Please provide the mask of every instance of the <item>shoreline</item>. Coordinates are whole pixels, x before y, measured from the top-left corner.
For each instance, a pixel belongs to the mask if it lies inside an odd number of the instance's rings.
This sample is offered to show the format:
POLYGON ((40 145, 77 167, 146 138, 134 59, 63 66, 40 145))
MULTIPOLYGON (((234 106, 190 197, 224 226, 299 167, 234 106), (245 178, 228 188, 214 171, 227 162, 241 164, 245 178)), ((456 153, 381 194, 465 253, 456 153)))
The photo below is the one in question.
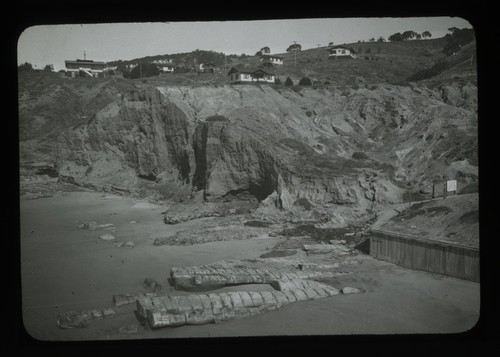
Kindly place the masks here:
MULTIPOLYGON (((165 293, 180 295, 189 293, 176 290, 168 285, 167 280, 170 268, 207 264, 226 259, 256 259, 286 238, 280 237, 256 239, 220 241, 188 246, 152 246, 155 237, 183 230, 198 228, 205 218, 172 225, 164 224, 161 217, 164 207, 145 203, 146 201, 108 194, 80 191, 34 200, 21 200, 21 266, 24 326, 29 335, 42 340, 106 340, 199 337, 320 335, 365 334, 450 333, 461 332, 473 327, 479 316, 479 284, 407 269, 366 256, 363 263, 349 268, 353 273, 337 278, 337 285, 348 284, 364 289, 365 293, 354 296, 339 296, 318 300, 294 303, 276 311, 218 324, 169 328, 152 331, 141 329, 136 334, 120 334, 119 327, 137 323, 131 306, 120 307, 112 318, 95 321, 87 328, 63 330, 56 326, 56 313, 72 310, 112 307, 113 294, 145 292, 142 283, 146 277, 161 282, 165 293), (114 224, 116 241, 133 241, 133 248, 116 246, 99 238, 106 230, 78 230, 77 225, 85 221, 95 221, 101 224, 114 224)), ((237 291, 243 287, 231 286, 216 291, 237 291)))

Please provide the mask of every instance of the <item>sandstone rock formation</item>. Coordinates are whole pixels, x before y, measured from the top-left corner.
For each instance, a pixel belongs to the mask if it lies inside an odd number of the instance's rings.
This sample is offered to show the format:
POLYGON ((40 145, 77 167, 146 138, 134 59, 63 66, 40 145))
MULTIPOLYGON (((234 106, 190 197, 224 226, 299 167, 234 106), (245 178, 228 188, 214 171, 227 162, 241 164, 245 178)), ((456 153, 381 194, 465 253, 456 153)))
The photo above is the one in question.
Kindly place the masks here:
POLYGON ((285 305, 290 303, 333 296, 339 294, 338 290, 328 285, 312 281, 297 279, 296 280, 278 281, 272 282, 277 291, 248 291, 205 294, 194 294, 186 296, 174 296, 148 297, 137 300, 137 315, 153 329, 186 325, 195 325, 211 323, 220 323, 232 319, 251 315, 280 308, 285 305))

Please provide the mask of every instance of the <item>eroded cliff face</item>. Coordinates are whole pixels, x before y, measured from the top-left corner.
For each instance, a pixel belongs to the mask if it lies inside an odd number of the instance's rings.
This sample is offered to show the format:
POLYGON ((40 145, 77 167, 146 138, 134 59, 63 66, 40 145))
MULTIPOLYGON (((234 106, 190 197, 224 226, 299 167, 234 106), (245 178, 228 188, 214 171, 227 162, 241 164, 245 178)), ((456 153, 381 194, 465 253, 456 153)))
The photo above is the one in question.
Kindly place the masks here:
POLYGON ((454 175, 465 185, 477 180, 477 91, 474 85, 467 83, 430 88, 419 86, 374 85, 363 88, 316 88, 306 87, 296 90, 284 87, 254 86, 194 87, 137 87, 114 91, 112 98, 88 116, 88 120, 60 129, 52 157, 61 180, 100 189, 111 186, 138 192, 143 188, 176 189, 182 186, 187 193, 194 191, 208 201, 218 201, 237 196, 253 197, 261 201, 273 194, 279 208, 289 209, 298 198, 305 198, 314 203, 369 209, 372 205, 403 201, 405 191, 426 191, 433 180, 454 175))
POLYGON ((90 184, 98 187, 104 185, 114 185, 128 189, 137 186, 140 180, 155 181, 160 173, 165 173, 181 181, 189 182, 194 170, 194 159, 192 145, 193 124, 189 119, 175 104, 165 101, 159 92, 155 90, 127 92, 117 102, 112 102, 93 116, 89 122, 75 129, 66 130, 58 136, 59 175, 61 179, 80 184, 90 184))

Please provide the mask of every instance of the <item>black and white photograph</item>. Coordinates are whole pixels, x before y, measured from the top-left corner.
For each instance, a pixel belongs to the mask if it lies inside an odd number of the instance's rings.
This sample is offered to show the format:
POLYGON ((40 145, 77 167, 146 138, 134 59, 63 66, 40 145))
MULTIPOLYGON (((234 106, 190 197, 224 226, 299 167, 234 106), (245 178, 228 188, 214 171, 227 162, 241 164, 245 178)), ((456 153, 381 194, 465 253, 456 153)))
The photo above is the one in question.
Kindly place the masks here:
POLYGON ((23 30, 17 41, 17 82, 18 86, 20 265, 23 328, 37 341, 92 341, 209 339, 237 337, 456 334, 472 330, 480 318, 479 163, 478 156, 478 71, 475 27, 466 19, 450 16, 419 17, 338 17, 243 20, 37 24, 23 30))

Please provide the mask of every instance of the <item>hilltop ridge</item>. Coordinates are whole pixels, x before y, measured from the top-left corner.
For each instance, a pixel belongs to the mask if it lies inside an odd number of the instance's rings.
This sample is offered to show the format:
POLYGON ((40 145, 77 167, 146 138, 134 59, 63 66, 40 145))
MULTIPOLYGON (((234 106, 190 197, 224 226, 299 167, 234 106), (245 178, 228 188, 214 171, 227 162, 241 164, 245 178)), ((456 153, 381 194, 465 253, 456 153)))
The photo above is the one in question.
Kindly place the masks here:
MULTIPOLYGON (((463 47, 457 55, 448 57, 442 52, 448 40, 444 38, 391 42, 362 42, 343 44, 356 51, 357 58, 349 60, 328 60, 328 46, 274 54, 283 58, 284 65, 275 65, 270 69, 283 84, 288 76, 296 85, 302 77, 308 77, 315 85, 358 85, 378 83, 397 83, 430 79, 447 69, 448 79, 456 76, 465 77, 469 80, 474 80, 476 63, 474 59, 475 40, 463 47)), ((146 79, 167 85, 221 85, 227 83, 226 75, 231 67, 256 67, 260 65, 260 56, 254 55, 243 56, 229 55, 212 51, 197 50, 187 53, 151 56, 125 61, 113 61, 108 64, 115 66, 123 66, 161 60, 172 60, 173 65, 181 65, 183 70, 174 74, 166 74, 156 77, 146 79), (211 74, 197 73, 195 66, 205 62, 216 64, 215 73, 211 74)))

